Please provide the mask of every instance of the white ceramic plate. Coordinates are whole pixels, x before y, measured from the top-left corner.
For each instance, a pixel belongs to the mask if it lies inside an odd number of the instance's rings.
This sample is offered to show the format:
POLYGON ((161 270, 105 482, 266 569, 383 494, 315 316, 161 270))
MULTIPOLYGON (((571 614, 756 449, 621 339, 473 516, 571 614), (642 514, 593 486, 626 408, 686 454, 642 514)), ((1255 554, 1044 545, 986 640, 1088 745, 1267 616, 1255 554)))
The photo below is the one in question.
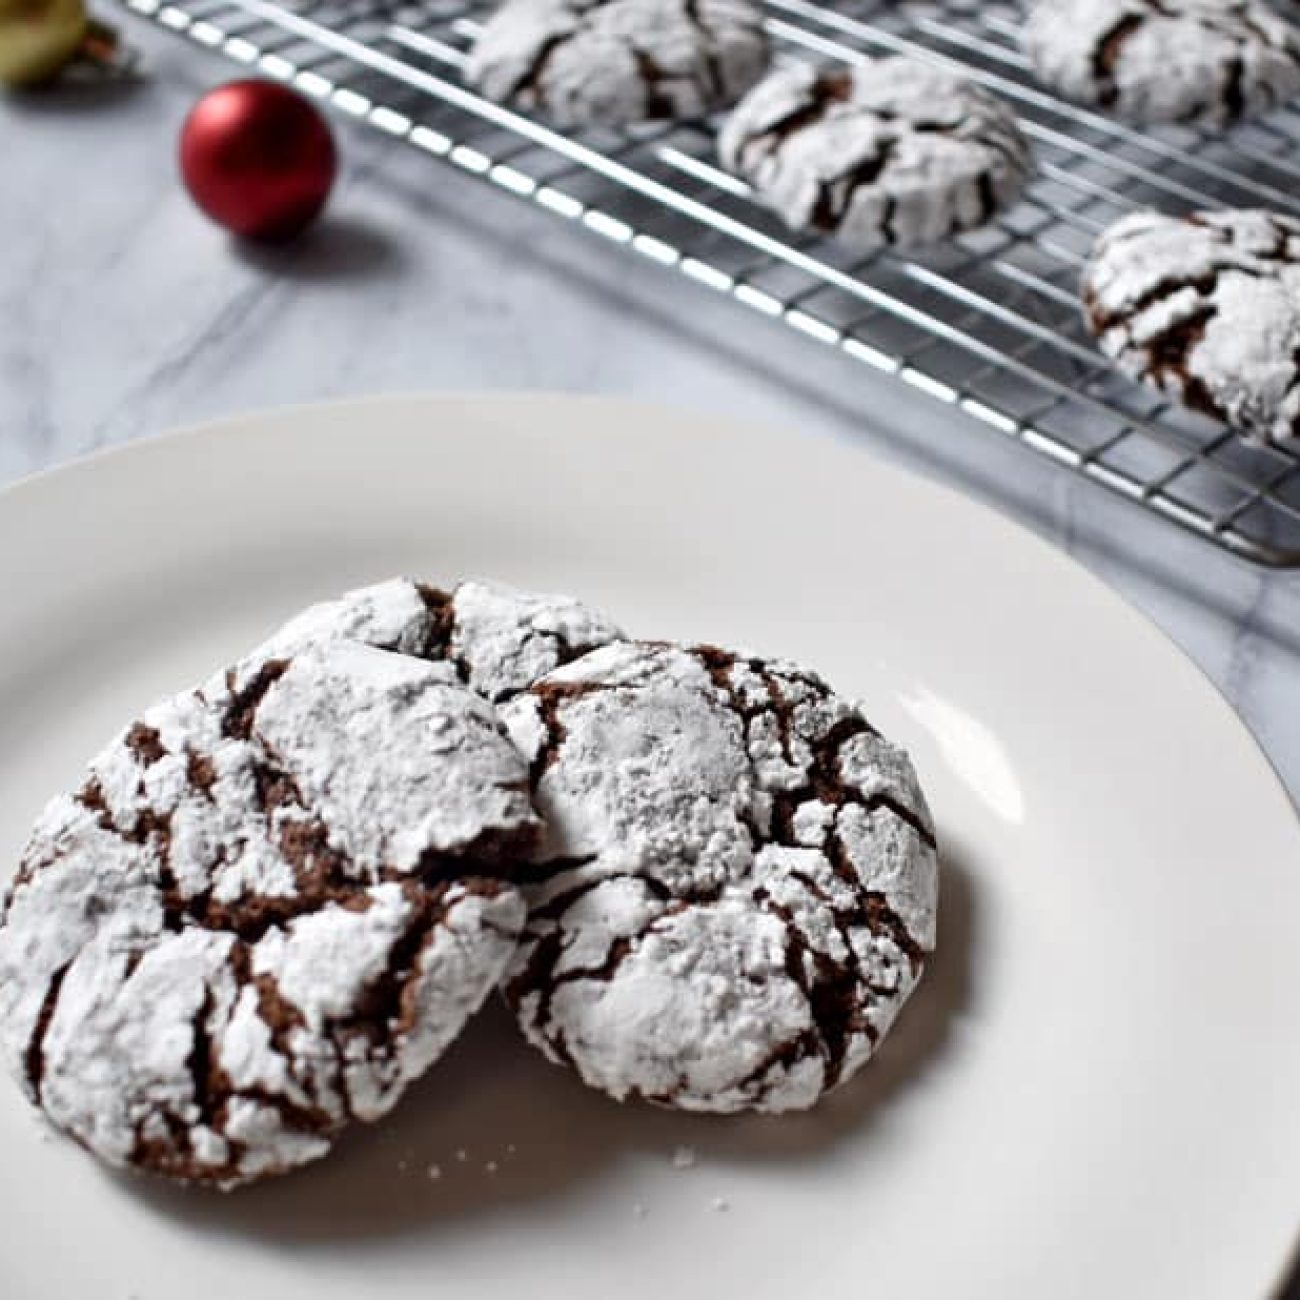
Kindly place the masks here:
POLYGON ((7 1080, 0 1089, 0 1294, 10 1300, 367 1300, 371 1297, 605 1300, 836 1300, 840 1297, 1252 1297, 1282 1271, 1300 1215, 1300 838, 1289 801, 1243 727, 1191 665, 1139 616, 1065 558, 984 510, 836 444, 628 405, 547 397, 367 402, 257 416, 133 447, 26 483, 0 497, 0 854, 10 863, 36 810, 136 708, 203 675, 306 600, 401 571, 447 580, 466 573, 578 593, 611 609, 635 634, 718 639, 805 659, 866 702, 877 724, 912 748, 936 812, 944 852, 940 955, 874 1065, 813 1114, 776 1120, 690 1118, 607 1102, 531 1054, 498 1012, 486 1017, 379 1130, 359 1131, 313 1170, 230 1197, 116 1177, 38 1125, 7 1080))

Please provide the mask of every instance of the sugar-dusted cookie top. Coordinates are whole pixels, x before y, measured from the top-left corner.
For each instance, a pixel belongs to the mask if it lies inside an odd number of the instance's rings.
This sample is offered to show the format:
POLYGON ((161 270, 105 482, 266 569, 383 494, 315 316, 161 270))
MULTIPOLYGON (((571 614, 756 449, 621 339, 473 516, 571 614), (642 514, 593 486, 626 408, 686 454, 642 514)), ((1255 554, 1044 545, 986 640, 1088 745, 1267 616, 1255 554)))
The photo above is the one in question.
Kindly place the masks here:
POLYGON ((1277 442, 1300 435, 1300 220, 1263 210, 1227 210, 1176 217, 1148 211, 1132 214, 1109 227, 1098 239, 1083 273, 1081 288, 1087 322, 1104 352, 1126 371, 1175 399, 1222 420, 1252 439, 1277 442))
POLYGON ((934 944, 937 885, 935 842, 929 814, 908 758, 814 674, 795 665, 701 647, 623 641, 593 652, 544 678, 502 710, 511 734, 531 763, 534 795, 547 826, 529 890, 530 920, 503 987, 528 1038, 553 1060, 573 1066, 588 1083, 621 1099, 637 1097, 688 1109, 777 1111, 807 1107, 865 1063, 910 993, 934 944))
POLYGON ((725 123, 717 145, 723 165, 755 186, 756 195, 796 230, 821 230, 864 252, 887 245, 912 246, 936 242, 983 223, 1017 197, 1030 170, 1030 153, 1010 109, 967 79, 908 58, 887 58, 835 71, 794 65, 771 74, 743 99, 725 123))
POLYGON ((451 666, 458 678, 492 701, 524 688, 545 673, 592 648, 622 635, 607 616, 570 596, 523 592, 503 584, 466 580, 449 591, 409 578, 396 578, 351 591, 307 608, 288 622, 246 658, 252 668, 267 658, 282 657, 324 642, 346 639, 451 666))
POLYGON ((446 1047, 502 973, 523 918, 522 899, 499 875, 532 850, 538 831, 523 760, 503 733, 491 706, 437 665, 352 643, 328 642, 288 659, 269 659, 238 681, 234 672, 150 708, 93 761, 81 786, 51 801, 35 827, 0 915, 0 1057, 51 1121, 109 1163, 227 1187, 277 1173, 322 1155, 348 1120, 379 1118, 446 1047))
POLYGON ((485 25, 471 53, 466 78, 488 98, 543 115, 561 127, 618 126, 644 120, 692 118, 732 102, 759 78, 767 65, 768 49, 760 10, 747 0, 507 0, 485 25))
POLYGON ((1137 122, 1196 121, 1222 125, 1279 107, 1300 90, 1300 34, 1269 7, 1258 0, 1037 0, 1025 21, 1023 46, 1040 81, 1065 97, 1137 122))

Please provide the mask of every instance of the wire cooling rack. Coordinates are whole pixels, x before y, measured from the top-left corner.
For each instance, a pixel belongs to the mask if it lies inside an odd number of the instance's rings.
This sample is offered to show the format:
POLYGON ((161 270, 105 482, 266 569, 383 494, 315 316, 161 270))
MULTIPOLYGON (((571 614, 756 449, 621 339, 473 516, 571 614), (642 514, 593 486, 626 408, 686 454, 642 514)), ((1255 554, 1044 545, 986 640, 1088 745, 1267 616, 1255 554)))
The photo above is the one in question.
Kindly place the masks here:
POLYGON ((1240 555, 1267 566, 1300 567, 1300 454, 1287 448, 1250 446, 1221 425, 1167 402, 1114 372, 1081 328, 1076 297, 1078 272, 1095 234, 1120 215, 1146 205, 1177 213, 1199 207, 1264 206, 1300 214, 1300 111, 1287 109, 1224 133, 1181 127, 1141 131, 1061 101, 1036 85, 1017 46, 1018 9, 997 1, 763 0, 777 59, 848 63, 897 52, 956 67, 1013 104, 1037 155, 1037 175, 1020 204, 987 227, 920 254, 851 255, 823 237, 795 237, 754 203, 747 186, 717 168, 710 123, 673 124, 565 135, 479 97, 461 83, 464 57, 492 3, 447 0, 122 0, 131 10, 334 106, 639 255, 966 412, 987 431, 1009 438, 1240 555))

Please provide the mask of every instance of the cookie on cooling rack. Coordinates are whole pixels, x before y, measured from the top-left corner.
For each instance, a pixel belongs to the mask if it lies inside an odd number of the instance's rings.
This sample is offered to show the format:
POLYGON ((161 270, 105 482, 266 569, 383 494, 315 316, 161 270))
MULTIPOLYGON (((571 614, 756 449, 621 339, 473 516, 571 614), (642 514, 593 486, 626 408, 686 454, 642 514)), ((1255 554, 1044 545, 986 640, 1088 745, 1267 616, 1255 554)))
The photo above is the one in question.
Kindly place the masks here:
POLYGON ((1300 221, 1261 209, 1196 213, 1183 219, 1146 211, 1125 217, 1106 230, 1097 241, 1083 275, 1081 290, 1087 322, 1104 352, 1125 371, 1182 402, 1222 420, 1254 440, 1277 442, 1300 435, 1300 221))
POLYGON ((0 1054, 27 1094, 55 1124, 110 1164, 229 1187, 288 1170, 323 1155, 348 1121, 378 1119, 450 1043, 505 970, 525 915, 521 895, 495 873, 533 851, 538 829, 523 759, 503 733, 491 706, 437 665, 342 641, 266 664, 237 687, 227 678, 154 706, 93 761, 84 784, 49 804, 35 828, 0 916, 0 1054))
POLYGON ((1072 100, 1104 109, 1136 122, 1186 121, 1223 125, 1273 109, 1300 92, 1300 33, 1258 0, 1038 0, 1023 28, 1023 45, 1037 76, 1046 86, 1072 100))
POLYGON ((500 584, 468 580, 448 591, 408 578, 397 578, 352 591, 304 610, 252 652, 238 674, 253 671, 266 658, 285 657, 325 642, 345 639, 452 666, 458 678, 489 700, 499 701, 574 657, 623 635, 604 614, 569 596, 525 592, 500 584))
POLYGON ((507 0, 484 27, 473 47, 466 73, 467 81, 490 99, 543 115, 560 127, 618 126, 646 120, 692 118, 731 103, 759 78, 767 65, 768 49, 760 11, 747 0, 507 0))
POLYGON ((983 223, 1016 199, 1031 168, 1030 153, 1010 109, 963 78, 906 58, 888 58, 847 70, 821 71, 802 65, 771 74, 736 107, 721 132, 718 151, 725 167, 753 184, 759 198, 795 229, 825 231, 864 253, 885 245, 906 247, 936 242, 983 223))
POLYGON ((791 664, 708 648, 621 641, 596 651, 545 677, 502 709, 509 731, 531 763, 533 794, 546 825, 536 873, 550 866, 550 877, 529 887, 530 920, 502 988, 528 1039, 553 1061, 572 1066, 588 1084, 620 1099, 638 1098, 694 1111, 779 1111, 806 1108, 865 1064, 916 984, 935 937, 937 873, 933 825, 909 760, 815 674, 791 664))

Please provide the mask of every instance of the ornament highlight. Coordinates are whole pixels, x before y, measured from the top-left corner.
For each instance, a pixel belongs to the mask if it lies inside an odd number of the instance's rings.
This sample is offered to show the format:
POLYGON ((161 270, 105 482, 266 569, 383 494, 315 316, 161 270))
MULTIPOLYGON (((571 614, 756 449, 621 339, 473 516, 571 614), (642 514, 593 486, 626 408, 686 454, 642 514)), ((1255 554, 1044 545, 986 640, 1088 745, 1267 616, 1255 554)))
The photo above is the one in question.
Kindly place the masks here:
POLYGON ((180 166, 184 183, 197 206, 215 222, 242 237, 263 241, 281 241, 296 235, 317 217, 330 194, 338 167, 332 134, 321 113, 298 93, 277 83, 261 80, 243 80, 227 84, 202 97, 183 126, 180 143, 180 166))

